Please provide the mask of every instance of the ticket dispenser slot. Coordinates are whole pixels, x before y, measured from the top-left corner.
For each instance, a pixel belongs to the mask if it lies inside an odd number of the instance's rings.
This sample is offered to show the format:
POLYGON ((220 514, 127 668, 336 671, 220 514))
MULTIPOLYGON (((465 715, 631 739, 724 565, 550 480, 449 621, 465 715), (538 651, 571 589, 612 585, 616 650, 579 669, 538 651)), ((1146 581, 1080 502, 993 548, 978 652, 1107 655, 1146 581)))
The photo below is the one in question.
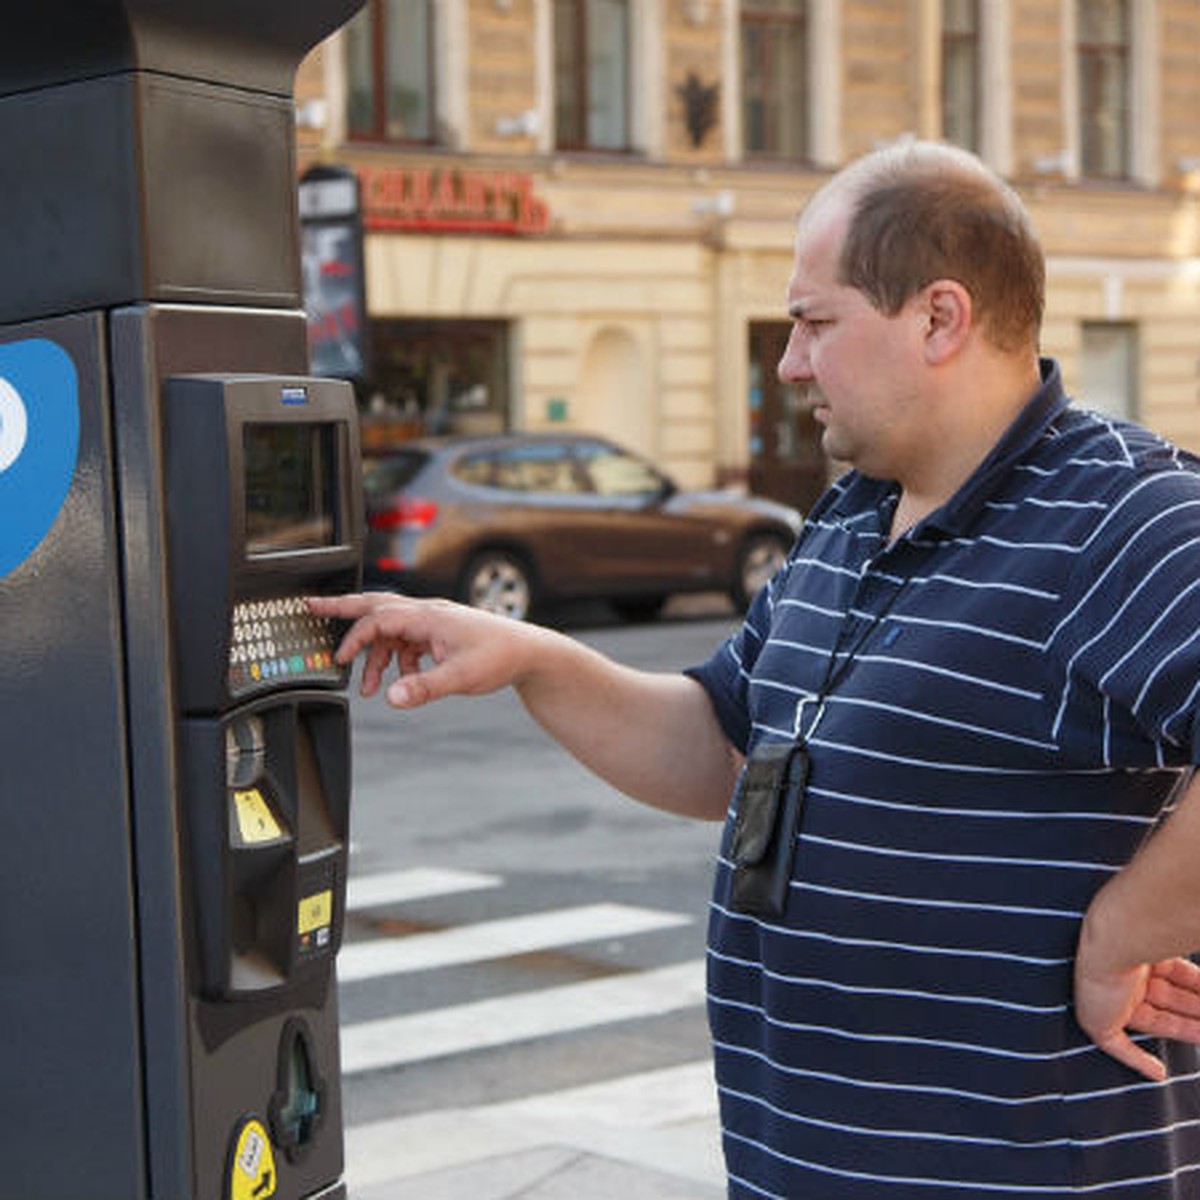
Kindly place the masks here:
POLYGON ((307 611, 307 595, 357 587, 362 505, 357 482, 357 412, 350 386, 339 381, 249 376, 171 377, 164 388, 168 539, 180 722, 183 827, 187 835, 186 871, 194 938, 193 973, 197 992, 211 1002, 259 1001, 328 982, 343 928, 350 785, 348 716, 345 699, 332 693, 347 683, 347 670, 334 661, 339 629, 307 611))

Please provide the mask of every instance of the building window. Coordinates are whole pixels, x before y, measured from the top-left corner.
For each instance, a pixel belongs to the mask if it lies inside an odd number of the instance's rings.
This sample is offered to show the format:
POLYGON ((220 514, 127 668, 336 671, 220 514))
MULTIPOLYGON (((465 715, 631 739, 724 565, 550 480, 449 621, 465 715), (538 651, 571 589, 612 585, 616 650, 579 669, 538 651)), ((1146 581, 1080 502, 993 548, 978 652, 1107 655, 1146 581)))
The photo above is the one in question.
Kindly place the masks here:
POLYGON ((362 385, 369 398, 362 428, 363 448, 371 451, 417 435, 448 434, 496 434, 510 426, 509 326, 502 321, 386 319, 371 320, 369 332, 373 366, 372 377, 362 385))
POLYGON ((349 138, 424 143, 433 142, 436 128, 432 0, 373 0, 345 27, 347 88, 347 129, 349 138))
POLYGON ((625 150, 629 148, 629 83, 630 67, 629 8, 627 0, 554 0, 555 87, 555 124, 557 145, 560 149, 625 150))
POLYGON ((1126 178, 1129 174, 1130 26, 1128 0, 1077 0, 1077 43, 1079 82, 1080 169, 1085 178, 1126 178))
POLYGON ((1138 413, 1138 338, 1136 325, 1128 322, 1084 322, 1082 326, 1080 383, 1080 400, 1083 405, 1118 417, 1135 418, 1138 413))
POLYGON ((741 9, 741 78, 743 117, 743 149, 748 156, 792 159, 809 157, 808 53, 807 0, 745 0, 741 9))
POLYGON ((979 148, 980 38, 978 0, 942 0, 942 131, 944 139, 976 152, 979 148))

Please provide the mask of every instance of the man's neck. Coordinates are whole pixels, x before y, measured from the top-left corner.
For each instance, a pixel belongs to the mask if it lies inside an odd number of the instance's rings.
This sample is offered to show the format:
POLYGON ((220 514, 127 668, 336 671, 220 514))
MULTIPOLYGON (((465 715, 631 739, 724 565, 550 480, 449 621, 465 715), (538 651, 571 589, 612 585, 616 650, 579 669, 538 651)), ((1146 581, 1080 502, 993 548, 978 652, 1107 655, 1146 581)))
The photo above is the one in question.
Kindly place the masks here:
POLYGON ((894 541, 913 528, 927 516, 941 506, 941 502, 920 501, 911 498, 908 492, 902 490, 900 497, 893 514, 888 537, 889 542, 894 541))
POLYGON ((1041 385, 1040 371, 1035 361, 1032 371, 1010 372, 1008 380, 997 385, 997 375, 991 374, 991 387, 958 390, 941 409, 943 420, 932 422, 921 451, 910 469, 897 479, 902 490, 891 523, 890 538, 894 540, 948 502, 970 478, 991 452, 1041 385), (971 408, 963 409, 964 397, 971 408))

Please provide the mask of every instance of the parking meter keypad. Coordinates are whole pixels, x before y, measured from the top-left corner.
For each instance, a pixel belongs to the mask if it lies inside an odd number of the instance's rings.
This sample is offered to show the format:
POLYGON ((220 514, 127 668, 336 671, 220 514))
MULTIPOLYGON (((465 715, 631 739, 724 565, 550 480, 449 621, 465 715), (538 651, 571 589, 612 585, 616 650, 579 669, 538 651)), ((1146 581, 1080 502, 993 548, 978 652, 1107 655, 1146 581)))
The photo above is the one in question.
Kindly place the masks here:
POLYGON ((229 693, 236 697, 273 686, 311 682, 341 684, 343 672, 333 659, 337 641, 329 621, 312 613, 302 597, 292 596, 240 602, 234 606, 230 658, 227 677, 229 693))

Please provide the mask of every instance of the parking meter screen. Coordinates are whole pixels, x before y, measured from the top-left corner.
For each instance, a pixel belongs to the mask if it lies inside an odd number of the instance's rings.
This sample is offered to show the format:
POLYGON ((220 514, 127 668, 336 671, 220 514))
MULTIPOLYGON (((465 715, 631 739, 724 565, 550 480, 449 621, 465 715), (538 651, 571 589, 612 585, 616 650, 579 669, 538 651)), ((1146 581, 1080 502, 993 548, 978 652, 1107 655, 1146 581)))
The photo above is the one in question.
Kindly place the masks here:
POLYGON ((245 518, 245 549, 250 556, 334 546, 336 535, 332 486, 333 428, 328 424, 289 423, 285 424, 248 423, 244 426, 245 518))

